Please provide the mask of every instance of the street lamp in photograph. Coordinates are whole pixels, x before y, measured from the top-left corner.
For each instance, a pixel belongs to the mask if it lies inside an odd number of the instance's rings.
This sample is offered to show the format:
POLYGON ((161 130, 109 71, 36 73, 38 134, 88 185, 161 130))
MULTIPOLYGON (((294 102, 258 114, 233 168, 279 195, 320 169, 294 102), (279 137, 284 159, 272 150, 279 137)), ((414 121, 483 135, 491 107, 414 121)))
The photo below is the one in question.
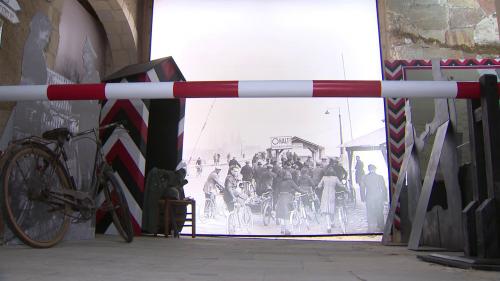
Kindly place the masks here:
POLYGON ((343 146, 342 148, 343 142, 342 123, 342 119, 340 111, 340 107, 337 107, 333 108, 327 108, 324 114, 327 115, 334 114, 330 111, 333 110, 338 110, 339 129, 340 139, 340 157, 342 160, 343 156, 343 146))

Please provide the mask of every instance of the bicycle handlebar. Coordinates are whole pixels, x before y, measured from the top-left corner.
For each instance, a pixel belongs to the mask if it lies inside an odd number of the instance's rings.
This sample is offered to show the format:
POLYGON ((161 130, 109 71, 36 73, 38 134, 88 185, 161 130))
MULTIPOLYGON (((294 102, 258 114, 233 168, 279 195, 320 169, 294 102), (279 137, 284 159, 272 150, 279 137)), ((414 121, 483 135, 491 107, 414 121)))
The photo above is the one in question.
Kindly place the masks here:
POLYGON ((115 122, 96 128, 94 128, 79 132, 71 135, 71 137, 77 137, 85 135, 96 131, 97 130, 101 130, 114 127, 121 127, 125 129, 123 126, 123 123, 120 121, 116 122, 115 122))

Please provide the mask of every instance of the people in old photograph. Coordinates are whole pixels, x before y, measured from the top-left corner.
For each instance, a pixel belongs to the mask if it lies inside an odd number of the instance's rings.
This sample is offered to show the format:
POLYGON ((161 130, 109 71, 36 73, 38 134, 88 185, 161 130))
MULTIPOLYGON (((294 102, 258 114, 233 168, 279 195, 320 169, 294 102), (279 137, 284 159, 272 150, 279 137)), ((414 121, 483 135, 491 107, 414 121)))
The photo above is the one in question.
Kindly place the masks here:
MULTIPOLYGON (((236 234, 253 234, 290 235, 346 233, 346 229, 356 233, 381 231, 384 219, 384 204, 387 200, 387 188, 383 177, 377 173, 375 165, 369 165, 369 173, 363 176, 361 157, 356 157, 356 165, 353 165, 352 177, 358 177, 356 186, 350 185, 348 173, 340 157, 323 157, 327 160, 317 161, 308 157, 297 158, 290 154, 283 153, 283 157, 274 157, 264 154, 258 153, 248 159, 232 157, 227 164, 215 166, 201 161, 202 157, 197 157, 193 164, 193 171, 207 170, 202 182, 204 198, 202 223, 216 234, 226 234, 228 221, 229 213, 240 212, 242 206, 250 210, 254 221, 251 229, 236 231, 236 234), (342 206, 347 210, 348 225, 340 225, 338 209, 342 206), (346 195, 353 190, 354 197, 349 201, 339 200, 339 196, 346 195), (299 219, 291 220, 292 211, 303 214, 299 219), (236 163, 244 163, 241 169, 236 163), (267 207, 269 212, 265 213, 263 209, 267 207), (257 160, 252 164, 252 159, 257 160)), ((195 181, 198 176, 193 175, 195 181)))
POLYGON ((231 166, 230 168, 224 184, 224 201, 226 204, 228 212, 233 211, 235 203, 240 203, 240 201, 245 199, 244 195, 239 189, 239 175, 240 169, 236 166, 231 166))
POLYGON ((383 230, 384 224, 384 214, 383 216, 384 206, 385 202, 387 202, 387 189, 384 180, 382 176, 376 173, 376 166, 371 163, 368 167, 368 174, 363 177, 362 184, 364 187, 364 197, 366 201, 366 207, 368 227, 368 231, 373 232, 379 231, 383 230))
MULTIPOLYGON (((372 233, 377 231, 377 219, 373 220, 371 209, 377 199, 365 188, 371 188, 373 175, 365 175, 363 162, 378 166, 377 174, 382 176, 387 187, 386 161, 382 154, 386 139, 385 130, 380 130, 380 121, 384 113, 383 108, 377 109, 381 117, 353 120, 352 137, 346 103, 338 100, 326 101, 340 109, 341 121, 336 114, 325 116, 323 109, 315 111, 318 106, 311 103, 300 117, 296 113, 297 103, 279 100, 280 110, 288 114, 276 115, 276 106, 254 100, 241 103, 232 100, 199 102, 207 107, 192 108, 193 120, 186 124, 184 154, 189 158, 190 186, 185 189, 199 203, 201 211, 200 221, 197 225, 197 233, 225 235, 327 235, 372 233), (272 122, 263 121, 256 127, 254 120, 272 120, 272 122), (370 230, 367 216, 370 212, 370 230), (342 120, 343 129, 338 128, 342 120)), ((301 106, 308 104, 307 100, 300 100, 301 106)), ((382 201, 382 217, 386 210, 382 201)), ((353 109, 359 106, 352 102, 353 109)))
POLYGON ((290 213, 292 210, 292 201, 293 203, 295 193, 306 193, 292 180, 292 175, 290 171, 284 171, 283 179, 278 187, 278 197, 276 209, 276 217, 280 220, 281 230, 281 234, 287 235, 291 235, 290 222, 290 213))
POLYGON ((215 166, 214 170, 210 173, 203 187, 203 191, 205 195, 205 202, 204 213, 205 217, 213 218, 217 209, 217 195, 221 193, 224 189, 224 183, 220 181, 219 174, 221 170, 220 166, 215 166))
POLYGON ((360 187, 361 200, 365 203, 365 199, 364 194, 365 196, 364 186, 360 183, 362 183, 362 180, 365 175, 364 167, 364 163, 361 160, 360 156, 356 156, 355 173, 355 180, 356 184, 360 187))
POLYGON ((337 192, 341 192, 345 190, 345 188, 337 176, 333 167, 328 167, 325 171, 324 175, 317 187, 322 189, 321 203, 320 208, 321 212, 325 217, 325 221, 326 229, 327 233, 331 233, 332 231, 336 211, 336 205, 335 207, 337 192))

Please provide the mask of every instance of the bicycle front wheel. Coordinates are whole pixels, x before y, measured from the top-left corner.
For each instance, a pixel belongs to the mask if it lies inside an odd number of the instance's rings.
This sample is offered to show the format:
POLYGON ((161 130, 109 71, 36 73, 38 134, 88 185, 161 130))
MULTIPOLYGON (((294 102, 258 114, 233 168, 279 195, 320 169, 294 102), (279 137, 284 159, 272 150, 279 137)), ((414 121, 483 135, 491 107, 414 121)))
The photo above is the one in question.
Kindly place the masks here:
POLYGON ((125 241, 129 243, 133 241, 134 234, 133 225, 132 227, 131 217, 127 201, 126 200, 124 192, 121 186, 115 176, 112 172, 106 172, 106 183, 104 187, 104 192, 107 204, 110 206, 110 211, 112 215, 113 222, 119 234, 123 237, 125 241))
POLYGON ((2 200, 4 212, 8 226, 19 239, 31 247, 42 248, 49 248, 61 241, 67 231, 70 222, 68 214, 71 210, 69 204, 64 201, 67 197, 63 191, 71 189, 69 179, 61 163, 50 150, 40 145, 27 144, 22 146, 9 154, 2 171, 3 178, 1 182, 3 194, 2 200))

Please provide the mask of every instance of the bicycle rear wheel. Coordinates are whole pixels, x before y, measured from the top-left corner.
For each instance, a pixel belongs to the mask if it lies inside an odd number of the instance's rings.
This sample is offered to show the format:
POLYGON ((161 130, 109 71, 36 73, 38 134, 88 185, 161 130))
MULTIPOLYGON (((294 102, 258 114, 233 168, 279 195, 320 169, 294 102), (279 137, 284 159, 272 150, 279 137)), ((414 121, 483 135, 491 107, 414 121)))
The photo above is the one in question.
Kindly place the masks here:
POLYGON ((348 223, 347 212, 345 206, 342 206, 338 208, 338 216, 339 222, 341 229, 342 233, 345 234, 347 233, 347 227, 348 223))
POLYGON ((106 202, 111 206, 110 211, 112 215, 113 222, 119 234, 123 237, 125 241, 129 243, 133 241, 134 233, 129 208, 122 188, 115 176, 111 171, 105 173, 106 179, 106 183, 104 187, 104 191, 106 202))
POLYGON ((268 226, 270 224, 272 217, 272 207, 270 203, 271 202, 265 202, 264 204, 262 213, 263 221, 264 226, 268 226))
POLYGON ((253 217, 251 209, 249 206, 246 206, 242 208, 241 212, 241 216, 242 224, 246 227, 248 232, 250 232, 253 227, 253 217))
POLYGON ((3 178, 1 182, 3 195, 2 200, 4 213, 8 225, 14 234, 22 241, 31 247, 42 248, 52 247, 62 240, 68 229, 70 221, 68 214, 72 211, 69 204, 60 199, 65 199, 64 190, 71 189, 70 181, 61 163, 50 150, 40 145, 26 144, 9 153, 2 171, 3 178))
POLYGON ((300 222, 300 216, 297 210, 293 210, 294 211, 291 211, 290 216, 291 232, 294 234, 298 234, 296 233, 300 231, 301 220, 300 222))
POLYGON ((211 219, 215 218, 215 214, 216 210, 214 200, 208 199, 206 199, 205 204, 204 212, 205 218, 210 219, 211 219))
POLYGON ((232 211, 229 215, 227 219, 227 231, 229 235, 235 234, 236 232, 237 227, 238 223, 238 220, 236 212, 232 211))

